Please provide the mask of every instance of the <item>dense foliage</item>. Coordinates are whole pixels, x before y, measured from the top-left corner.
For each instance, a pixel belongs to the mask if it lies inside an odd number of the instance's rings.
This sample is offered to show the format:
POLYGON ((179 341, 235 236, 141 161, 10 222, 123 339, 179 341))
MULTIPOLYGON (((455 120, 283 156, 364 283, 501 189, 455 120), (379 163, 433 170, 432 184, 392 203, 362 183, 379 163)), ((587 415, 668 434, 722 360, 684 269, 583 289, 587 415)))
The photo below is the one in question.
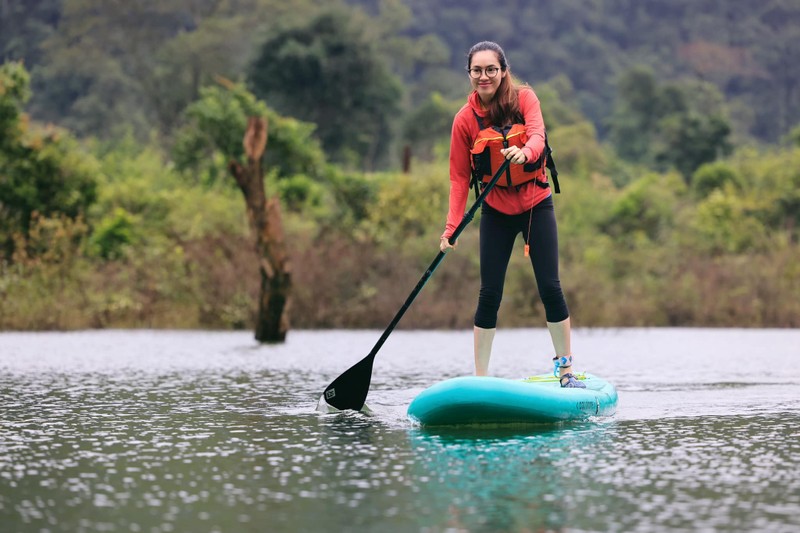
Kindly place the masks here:
POLYGON ((30 231, 32 222, 39 217, 55 217, 64 216, 74 220, 83 215, 95 199, 97 171, 72 137, 65 132, 53 127, 41 129, 31 127, 22 112, 22 107, 30 96, 28 74, 20 63, 0 64, 0 259, 8 259, 15 251, 15 241, 17 237, 24 239, 30 231))
MULTIPOLYGON (((582 111, 595 123, 603 135, 620 76, 638 65, 651 66, 658 80, 671 81, 694 79, 710 82, 724 95, 735 116, 735 129, 743 136, 753 136, 764 141, 776 141, 800 121, 800 61, 800 3, 794 1, 770 0, 755 2, 748 0, 600 0, 589 2, 582 0, 541 0, 530 2, 485 2, 478 0, 465 0, 461 2, 429 2, 425 0, 404 0, 413 12, 413 23, 406 29, 411 36, 433 34, 441 38, 451 53, 447 68, 462 69, 466 51, 476 40, 491 39, 503 44, 516 75, 535 85, 559 75, 566 75, 575 87, 582 111)), ((373 6, 381 0, 351 0, 355 4, 373 6)), ((420 82, 428 75, 420 73, 420 82)))
MULTIPOLYGON (((581 112, 591 119, 603 139, 606 135, 620 78, 631 69, 648 64, 659 82, 700 80, 714 86, 725 97, 735 137, 776 142, 800 121, 800 62, 800 3, 781 0, 768 0, 755 4, 749 0, 654 0, 646 2, 627 0, 539 0, 532 2, 489 3, 472 0, 457 3, 416 0, 348 0, 347 4, 363 8, 367 13, 354 13, 338 28, 342 46, 378 52, 385 67, 404 82, 406 112, 418 108, 434 90, 451 99, 461 99, 467 87, 461 72, 466 50, 477 40, 490 38, 504 45, 517 76, 535 85, 563 74, 574 87, 581 112)), ((343 8, 345 0, 335 0, 319 5, 308 0, 239 0, 235 2, 177 0, 166 3, 150 0, 123 4, 93 0, 7 1, 0 3, 0 53, 5 60, 23 59, 33 72, 35 96, 31 109, 38 118, 57 122, 80 134, 102 134, 130 129, 145 139, 154 125, 164 132, 172 130, 182 111, 217 74, 236 80, 248 74, 259 56, 264 57, 264 43, 288 32, 311 32, 320 14, 343 8)), ((335 41, 323 39, 321 30, 313 48, 282 45, 274 50, 276 63, 297 53, 309 54, 272 83, 299 79, 314 57, 335 41)), ((371 97, 391 100, 396 89, 390 82, 371 97)))
MULTIPOLYGON (((0 328, 155 327, 250 328, 258 291, 257 268, 241 196, 225 168, 242 155, 242 135, 248 114, 264 114, 270 123, 265 161, 267 192, 281 198, 297 290, 292 319, 295 327, 385 327, 435 253, 448 204, 447 151, 451 119, 467 92, 462 55, 474 41, 490 37, 503 43, 518 78, 531 83, 540 97, 564 192, 556 198, 562 255, 562 281, 577 325, 800 326, 800 230, 800 95, 796 92, 798 8, 791 2, 768 0, 753 8, 750 2, 577 0, 490 4, 398 0, 316 3, 300 0, 100 2, 96 0, 0 1, 0 52, 6 60, 0 75, 0 328), (405 146, 412 153, 410 173, 396 171, 405 146)), ((470 227, 405 317, 400 327, 469 327, 478 285, 476 229, 470 227)), ((500 321, 501 326, 541 325, 544 319, 529 267, 520 253, 513 256, 500 321)))
POLYGON ((388 71, 374 47, 366 38, 362 21, 355 20, 344 10, 324 12, 299 28, 278 29, 267 38, 251 68, 250 83, 255 94, 269 102, 277 111, 317 124, 317 134, 327 153, 337 161, 368 169, 385 159, 392 140, 392 123, 399 110, 401 91, 398 81, 388 71))

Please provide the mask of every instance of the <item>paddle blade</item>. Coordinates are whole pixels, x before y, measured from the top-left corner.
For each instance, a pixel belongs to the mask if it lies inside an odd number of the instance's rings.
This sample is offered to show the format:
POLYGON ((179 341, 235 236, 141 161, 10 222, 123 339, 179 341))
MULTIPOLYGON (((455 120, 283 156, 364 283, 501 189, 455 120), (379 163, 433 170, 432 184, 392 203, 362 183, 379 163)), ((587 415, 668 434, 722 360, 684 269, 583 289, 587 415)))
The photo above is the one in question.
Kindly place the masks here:
POLYGON ((368 355, 334 380, 324 391, 323 398, 328 405, 340 410, 350 409, 360 411, 363 407, 368 393, 371 380, 374 355, 368 355))

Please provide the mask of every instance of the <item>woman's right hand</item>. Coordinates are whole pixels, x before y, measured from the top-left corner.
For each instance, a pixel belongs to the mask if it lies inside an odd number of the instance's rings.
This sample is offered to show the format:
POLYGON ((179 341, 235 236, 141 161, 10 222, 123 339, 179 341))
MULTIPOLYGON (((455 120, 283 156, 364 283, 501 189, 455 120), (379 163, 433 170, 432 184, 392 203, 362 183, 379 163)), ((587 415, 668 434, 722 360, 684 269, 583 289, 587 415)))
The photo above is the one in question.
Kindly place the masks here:
POLYGON ((458 246, 458 241, 456 240, 455 244, 451 245, 449 242, 449 238, 445 237, 441 237, 440 242, 440 250, 441 252, 445 252, 450 248, 454 249, 458 246))

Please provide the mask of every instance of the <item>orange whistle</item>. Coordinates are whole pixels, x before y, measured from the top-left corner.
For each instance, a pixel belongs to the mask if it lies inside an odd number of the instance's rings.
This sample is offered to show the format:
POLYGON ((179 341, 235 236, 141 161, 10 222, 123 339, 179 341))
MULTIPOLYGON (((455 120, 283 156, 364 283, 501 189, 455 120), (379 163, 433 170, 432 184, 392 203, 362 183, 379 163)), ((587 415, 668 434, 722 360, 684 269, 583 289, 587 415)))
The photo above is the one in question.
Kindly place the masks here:
POLYGON ((524 257, 529 257, 530 246, 526 244, 524 247, 524 257))

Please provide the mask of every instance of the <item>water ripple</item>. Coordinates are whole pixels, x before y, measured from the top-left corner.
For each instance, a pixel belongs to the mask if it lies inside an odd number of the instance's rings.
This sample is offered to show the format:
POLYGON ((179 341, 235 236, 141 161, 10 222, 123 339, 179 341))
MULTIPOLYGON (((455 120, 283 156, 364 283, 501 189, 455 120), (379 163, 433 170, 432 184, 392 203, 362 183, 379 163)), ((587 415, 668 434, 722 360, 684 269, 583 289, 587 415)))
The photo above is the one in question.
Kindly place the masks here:
MULTIPOLYGON (((400 335, 406 347, 395 346, 377 367, 369 402, 375 414, 314 412, 316 399, 329 380, 355 361, 353 346, 374 340, 374 332, 297 334, 292 348, 255 348, 244 335, 175 333, 151 336, 120 332, 1 337, 8 348, 0 356, 0 521, 6 531, 237 531, 241 530, 434 531, 608 530, 613 531, 689 530, 790 531, 800 528, 800 410, 796 361, 776 384, 753 371, 721 371, 713 382, 695 382, 694 376, 662 371, 660 358, 634 372, 614 362, 621 350, 644 343, 638 331, 618 339, 617 350, 598 356, 598 367, 620 384, 620 406, 617 418, 521 429, 427 431, 412 426, 405 417, 405 408, 418 391, 444 376, 458 375, 464 368, 462 355, 425 352, 428 345, 441 352, 467 339, 466 333, 400 335), (410 338, 419 338, 417 348, 410 350, 410 338)), ((513 375, 523 374, 528 356, 501 358, 496 371, 513 375)), ((596 353, 602 354, 610 336, 602 337, 596 353)), ((762 335, 754 336, 760 345, 769 346, 762 335)))

